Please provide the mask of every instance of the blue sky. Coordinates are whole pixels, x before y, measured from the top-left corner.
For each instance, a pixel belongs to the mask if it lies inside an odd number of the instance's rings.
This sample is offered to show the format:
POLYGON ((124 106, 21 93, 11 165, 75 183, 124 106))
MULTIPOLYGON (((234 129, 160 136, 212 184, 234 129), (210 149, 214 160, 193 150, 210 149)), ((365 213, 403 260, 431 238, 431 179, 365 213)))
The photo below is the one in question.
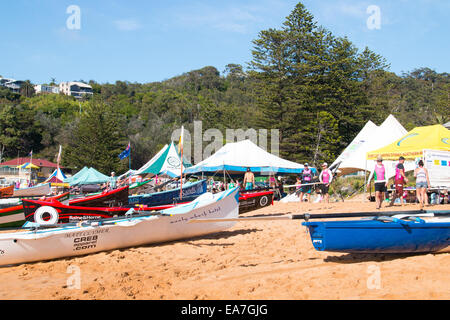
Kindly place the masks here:
MULTIPOLYGON (((60 0, 17 0, 0 2, 0 22, 2 29, 2 49, 0 53, 0 76, 21 79, 28 79, 35 83, 44 83, 55 77, 57 82, 76 80, 95 80, 101 83, 112 83, 118 80, 143 83, 163 80, 205 66, 213 66, 222 72, 227 63, 238 63, 244 65, 251 60, 252 40, 257 38, 259 31, 271 28, 279 28, 298 2, 289 0, 190 0, 148 1, 60 0), (80 7, 80 30, 69 30, 66 23, 71 15, 65 11, 71 4, 80 7)), ((450 72, 450 18, 450 0, 305 0, 301 1, 315 17, 318 23, 339 36, 347 36, 360 50, 366 46, 386 58, 393 72, 399 74, 421 67, 429 67, 439 72, 450 72), (380 7, 381 19, 380 29, 368 29, 367 21, 370 15, 366 9, 372 4, 380 7)))

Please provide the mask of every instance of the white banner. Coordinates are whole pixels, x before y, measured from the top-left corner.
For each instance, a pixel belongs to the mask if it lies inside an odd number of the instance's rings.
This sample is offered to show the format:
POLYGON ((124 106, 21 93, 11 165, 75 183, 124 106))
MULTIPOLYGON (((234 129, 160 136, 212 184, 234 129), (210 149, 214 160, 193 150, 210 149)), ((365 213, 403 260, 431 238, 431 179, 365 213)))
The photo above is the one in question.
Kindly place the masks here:
POLYGON ((445 187, 450 189, 450 151, 427 150, 423 150, 424 162, 424 167, 428 169, 431 187, 445 187))

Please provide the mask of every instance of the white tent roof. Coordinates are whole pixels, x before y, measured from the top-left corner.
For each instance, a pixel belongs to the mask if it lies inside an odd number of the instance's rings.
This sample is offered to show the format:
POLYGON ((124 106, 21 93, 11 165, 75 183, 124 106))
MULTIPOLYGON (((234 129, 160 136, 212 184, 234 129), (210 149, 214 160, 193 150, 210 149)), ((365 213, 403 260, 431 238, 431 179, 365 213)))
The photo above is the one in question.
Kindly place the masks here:
POLYGON ((303 171, 304 166, 300 164, 280 158, 264 150, 249 140, 244 140, 238 142, 228 143, 211 156, 192 167, 186 169, 185 173, 215 172, 224 170, 230 173, 241 173, 246 171, 249 166, 254 173, 259 171, 263 176, 272 173, 278 174, 295 173, 299 173, 303 171))
MULTIPOLYGON (((407 131, 398 121, 393 115, 389 115, 381 125, 377 127, 373 122, 369 121, 357 136, 338 158, 333 164, 342 161, 339 167, 340 175, 344 175, 360 171, 371 170, 373 169, 373 165, 372 161, 366 161, 366 152, 380 148, 395 141, 405 135, 407 131)), ((395 172, 395 165, 398 161, 384 161, 388 177, 392 177, 395 172)), ((406 170, 408 171, 409 165, 407 163, 406 170)))
POLYGON ((373 134, 379 127, 369 120, 358 134, 348 146, 344 150, 338 158, 334 161, 330 167, 332 167, 338 163, 338 162, 342 162, 338 169, 344 174, 352 173, 355 165, 358 166, 358 164, 355 164, 355 159, 358 158, 353 155, 358 154, 363 154, 358 151, 362 146, 368 142, 373 134), (347 172, 349 168, 351 172, 347 172))

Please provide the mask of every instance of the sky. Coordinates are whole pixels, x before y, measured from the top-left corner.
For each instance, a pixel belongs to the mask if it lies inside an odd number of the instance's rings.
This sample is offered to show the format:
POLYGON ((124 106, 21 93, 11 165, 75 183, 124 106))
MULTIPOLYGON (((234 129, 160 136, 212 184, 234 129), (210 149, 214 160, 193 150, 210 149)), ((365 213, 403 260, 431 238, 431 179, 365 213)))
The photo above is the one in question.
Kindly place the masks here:
MULTIPOLYGON (((298 1, 286 0, 170 0, 166 1, 146 0, 17 0, 0 2, 0 24, 2 29, 0 57, 0 76, 29 81, 36 84, 50 82, 53 77, 57 82, 79 80, 113 84, 116 80, 143 83, 161 81, 206 66, 215 66, 221 73, 228 63, 237 63, 246 67, 251 60, 252 40, 257 39, 260 31, 272 28, 279 29, 298 1)), ((450 0, 303 0, 302 2, 318 23, 337 36, 346 36, 360 51, 367 47, 387 59, 391 71, 399 75, 421 67, 428 67, 438 72, 450 72, 450 0)))

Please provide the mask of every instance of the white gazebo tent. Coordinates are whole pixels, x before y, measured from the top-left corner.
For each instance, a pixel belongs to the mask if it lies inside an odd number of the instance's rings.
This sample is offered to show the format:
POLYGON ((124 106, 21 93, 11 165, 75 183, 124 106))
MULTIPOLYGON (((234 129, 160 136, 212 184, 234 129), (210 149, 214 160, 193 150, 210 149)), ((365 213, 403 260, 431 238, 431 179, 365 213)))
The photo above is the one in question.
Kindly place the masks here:
POLYGON ((338 172, 338 176, 349 174, 359 171, 364 169, 360 168, 365 164, 361 160, 362 152, 360 152, 364 145, 368 143, 368 142, 379 127, 369 120, 358 134, 348 146, 344 150, 339 156, 330 166, 330 169, 340 163, 338 172))
MULTIPOLYGON (((185 170, 185 174, 195 174, 199 173, 206 174, 213 174, 219 171, 227 172, 229 174, 241 174, 250 168, 253 173, 258 173, 261 175, 266 175, 273 174, 277 175, 288 174, 297 174, 303 172, 304 165, 287 160, 281 158, 270 153, 259 147, 250 140, 244 140, 239 142, 227 143, 214 154, 195 165, 185 170)), ((314 172, 316 168, 311 168, 314 172)))
MULTIPOLYGON (((372 171, 374 164, 370 161, 365 160, 367 152, 380 148, 393 142, 405 135, 407 131, 398 121, 393 115, 389 115, 381 125, 377 126, 370 121, 366 125, 352 142, 336 160, 333 164, 335 164, 342 160, 339 166, 340 175, 344 175, 354 173, 360 171, 372 171)), ((387 176, 389 178, 395 176, 395 165, 399 162, 394 160, 383 161, 386 168, 387 176)), ((405 171, 413 170, 415 166, 414 162, 409 161, 405 162, 405 171)))

